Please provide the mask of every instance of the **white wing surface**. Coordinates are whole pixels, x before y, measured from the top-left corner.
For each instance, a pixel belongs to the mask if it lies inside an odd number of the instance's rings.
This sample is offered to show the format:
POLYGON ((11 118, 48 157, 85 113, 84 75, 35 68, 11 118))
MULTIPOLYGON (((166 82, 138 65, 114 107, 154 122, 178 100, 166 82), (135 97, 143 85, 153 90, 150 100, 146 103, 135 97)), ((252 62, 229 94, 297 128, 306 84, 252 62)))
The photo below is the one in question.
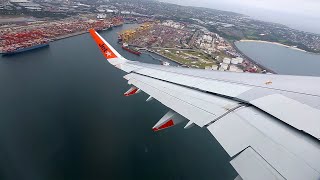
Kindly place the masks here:
POLYGON ((223 72, 145 64, 125 59, 117 52, 94 30, 90 30, 90 33, 98 45, 103 54, 112 65, 128 73, 125 77, 132 86, 124 95, 129 96, 142 91, 150 95, 147 101, 155 99, 171 109, 168 113, 163 116, 153 128, 155 132, 182 122, 186 122, 185 128, 189 128, 195 125, 209 130, 232 158, 231 163, 239 175, 235 179, 293 179, 300 180, 311 179, 320 180, 320 77, 312 77, 256 74, 223 72))

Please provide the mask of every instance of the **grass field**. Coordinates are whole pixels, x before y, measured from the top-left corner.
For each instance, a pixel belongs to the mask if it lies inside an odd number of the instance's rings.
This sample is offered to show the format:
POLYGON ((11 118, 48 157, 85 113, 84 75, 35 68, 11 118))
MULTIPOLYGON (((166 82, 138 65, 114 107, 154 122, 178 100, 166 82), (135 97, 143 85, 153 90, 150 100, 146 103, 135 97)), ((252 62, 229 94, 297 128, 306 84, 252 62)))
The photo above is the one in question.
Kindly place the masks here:
POLYGON ((217 65, 216 64, 216 60, 209 56, 201 52, 197 51, 179 51, 179 53, 177 53, 177 50, 173 50, 171 49, 169 50, 160 50, 159 53, 182 64, 189 66, 189 67, 204 68, 207 66, 217 65))

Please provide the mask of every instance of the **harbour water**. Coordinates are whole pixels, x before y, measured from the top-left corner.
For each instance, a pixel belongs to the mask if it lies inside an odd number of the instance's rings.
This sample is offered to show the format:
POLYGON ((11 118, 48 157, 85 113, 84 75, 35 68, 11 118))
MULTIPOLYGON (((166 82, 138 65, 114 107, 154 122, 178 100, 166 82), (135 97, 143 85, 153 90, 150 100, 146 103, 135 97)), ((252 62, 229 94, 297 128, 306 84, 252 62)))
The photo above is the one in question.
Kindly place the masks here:
POLYGON ((236 42, 235 44, 239 50, 258 63, 274 71, 279 74, 299 75, 314 76, 320 76, 320 54, 314 54, 301 51, 279 45, 269 43, 259 42, 236 42))
MULTIPOLYGON (((88 34, 84 34, 50 43, 49 48, 35 50, 12 56, 0 57, 0 179, 54 180, 61 179, 91 180, 100 179, 184 179, 232 179, 236 178, 236 173, 229 163, 230 159, 228 155, 207 130, 196 127, 187 130, 183 129, 183 124, 157 133, 153 132, 151 128, 169 109, 155 101, 146 103, 147 95, 143 93, 130 97, 124 97, 123 94, 129 87, 126 80, 122 78, 124 73, 108 64, 100 53, 94 42, 88 34)), ((146 55, 136 56, 122 49, 121 45, 117 44, 117 32, 135 26, 129 24, 100 33, 124 56, 129 59, 150 63, 160 63, 146 55)))

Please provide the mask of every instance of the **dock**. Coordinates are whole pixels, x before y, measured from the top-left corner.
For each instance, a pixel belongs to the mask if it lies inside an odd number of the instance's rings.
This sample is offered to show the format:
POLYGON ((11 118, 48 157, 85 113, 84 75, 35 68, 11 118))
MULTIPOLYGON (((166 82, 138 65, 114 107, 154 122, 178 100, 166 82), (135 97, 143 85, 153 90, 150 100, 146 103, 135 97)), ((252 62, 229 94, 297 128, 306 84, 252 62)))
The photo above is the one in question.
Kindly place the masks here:
POLYGON ((79 31, 81 32, 77 32, 64 35, 53 38, 52 37, 52 41, 53 39, 54 41, 63 39, 75 36, 83 34, 88 33, 88 31, 79 31))
MULTIPOLYGON (((145 51, 156 54, 164 58, 174 62, 178 64, 179 65, 183 65, 183 64, 171 58, 165 56, 159 53, 149 49, 145 48, 140 48, 139 50, 145 51)), ((156 58, 153 56, 151 55, 153 54, 145 53, 146 54, 147 54, 152 57, 152 58, 156 60, 163 61, 163 60, 156 58)))

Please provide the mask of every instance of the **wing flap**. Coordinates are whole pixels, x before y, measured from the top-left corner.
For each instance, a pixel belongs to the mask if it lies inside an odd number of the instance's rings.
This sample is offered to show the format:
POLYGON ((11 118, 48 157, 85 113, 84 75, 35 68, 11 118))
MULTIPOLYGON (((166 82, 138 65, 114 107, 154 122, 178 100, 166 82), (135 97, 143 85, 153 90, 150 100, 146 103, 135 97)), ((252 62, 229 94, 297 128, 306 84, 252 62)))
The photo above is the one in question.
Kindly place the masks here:
POLYGON ((258 109, 253 107, 248 107, 246 108, 238 109, 235 113, 249 124, 273 141, 278 144, 284 147, 295 155, 303 159, 306 163, 320 173, 320 143, 316 140, 297 130, 289 126, 275 118, 267 114, 262 112, 258 109))
MULTIPOLYGON (((224 148, 230 156, 235 156, 243 151, 247 148, 250 147, 256 152, 278 172, 287 179, 316 179, 320 177, 319 168, 319 158, 320 150, 319 145, 313 143, 312 140, 308 141, 296 139, 300 132, 288 126, 281 126, 270 116, 261 116, 262 112, 258 110, 253 110, 255 107, 243 107, 234 111, 223 117, 208 127, 208 129, 224 148), (310 151, 315 159, 311 159, 304 154, 310 151), (268 121, 269 125, 263 126, 261 125, 266 121, 268 121), (301 141, 304 146, 303 148, 300 144, 290 144, 293 143, 298 143, 301 141), (290 132, 290 134, 284 133, 282 132, 290 132)), ((244 176, 238 172, 242 177, 244 176)))
POLYGON ((266 112, 276 117, 282 121, 294 127, 299 130, 303 131, 320 140, 320 110, 316 109, 287 97, 280 94, 274 94, 266 96, 251 101, 251 103, 257 107, 262 109, 266 112), (300 112, 303 111, 303 113, 300 112))
POLYGON ((250 146, 252 146, 259 143, 260 142, 264 141, 265 137, 254 128, 237 116, 237 114, 233 113, 231 113, 212 124, 212 125, 208 126, 208 129, 212 134, 219 142, 230 156, 232 157, 234 156, 246 148, 250 146))
POLYGON ((256 152, 250 147, 248 147, 231 161, 230 162, 231 164, 241 176, 243 179, 250 180, 282 180, 286 179, 284 178, 272 167, 256 152))

